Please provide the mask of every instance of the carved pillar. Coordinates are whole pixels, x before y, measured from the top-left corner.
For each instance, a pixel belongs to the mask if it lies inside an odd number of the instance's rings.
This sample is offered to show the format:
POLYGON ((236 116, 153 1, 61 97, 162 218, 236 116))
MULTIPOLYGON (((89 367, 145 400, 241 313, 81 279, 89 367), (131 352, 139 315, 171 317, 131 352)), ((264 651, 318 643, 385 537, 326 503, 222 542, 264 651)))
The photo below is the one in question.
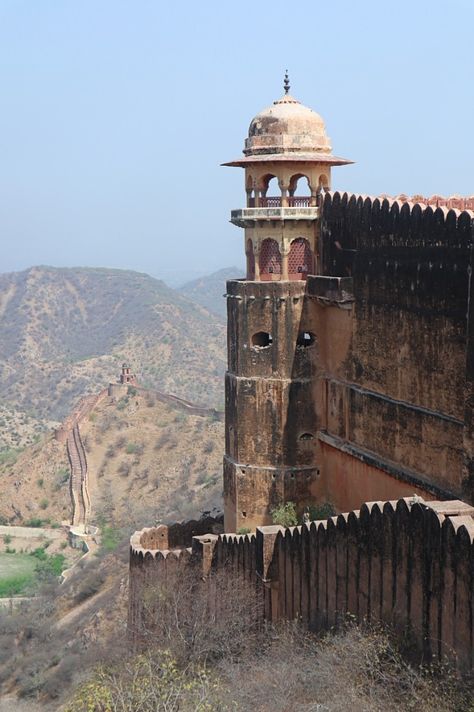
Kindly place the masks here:
POLYGON ((255 197, 255 207, 259 207, 260 205, 260 190, 258 185, 256 181, 255 181, 253 186, 255 197))
POLYGON ((282 207, 288 207, 289 202, 288 198, 289 184, 285 184, 282 180, 278 183, 280 184, 281 194, 281 203, 282 207))
POLYGON ((253 246, 254 251, 255 273, 255 281, 260 281, 260 267, 259 260, 260 250, 260 246, 258 243, 253 246))
POLYGON ((282 260, 282 273, 281 277, 282 281, 288 281, 289 279, 288 265, 290 248, 286 245, 284 245, 281 250, 282 260))

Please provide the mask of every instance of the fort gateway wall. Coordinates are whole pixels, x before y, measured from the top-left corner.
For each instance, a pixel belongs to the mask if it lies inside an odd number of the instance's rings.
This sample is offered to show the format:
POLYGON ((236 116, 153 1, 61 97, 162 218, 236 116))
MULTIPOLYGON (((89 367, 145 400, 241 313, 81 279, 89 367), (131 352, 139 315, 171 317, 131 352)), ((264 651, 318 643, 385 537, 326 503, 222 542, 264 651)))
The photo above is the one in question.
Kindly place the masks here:
MULTIPOLYGON (((144 602, 168 575, 181 567, 196 567, 198 575, 208 577, 212 572, 224 570, 227 576, 250 581, 262 603, 262 615, 269 621, 300 619, 310 630, 321 631, 336 625, 350 614, 358 620, 381 621, 390 625, 425 662, 454 658, 461 671, 472 670, 474 661, 474 508, 461 501, 425 501, 417 497, 395 501, 366 503, 357 511, 287 529, 277 526, 259 527, 254 535, 206 534, 193 536, 186 547, 169 548, 168 528, 163 526, 136 532, 131 540, 130 565, 129 631, 137 640, 144 624, 144 602)), ((214 582, 209 588, 209 596, 220 596, 214 582)))

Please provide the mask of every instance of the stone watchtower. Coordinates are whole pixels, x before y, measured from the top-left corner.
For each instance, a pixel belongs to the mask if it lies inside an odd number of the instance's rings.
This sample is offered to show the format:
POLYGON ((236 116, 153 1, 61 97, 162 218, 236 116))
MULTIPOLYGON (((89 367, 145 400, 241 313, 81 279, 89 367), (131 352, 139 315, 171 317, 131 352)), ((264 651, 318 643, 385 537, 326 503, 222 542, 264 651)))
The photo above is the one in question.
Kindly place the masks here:
POLYGON ((331 187, 331 167, 352 162, 333 155, 322 117, 289 95, 289 80, 286 73, 283 97, 261 112, 251 122, 242 157, 225 165, 244 167, 247 207, 231 212, 231 222, 244 229, 244 242, 247 261, 246 279, 227 282, 228 326, 228 371, 226 375, 226 452, 224 460, 224 499, 226 532, 271 523, 271 509, 284 501, 294 501, 300 511, 318 496, 319 470, 314 439, 318 424, 314 393, 321 347, 315 334, 319 332, 305 287, 308 274, 319 274, 320 256, 318 246, 319 193, 331 187), (276 191, 270 195, 270 186, 276 183, 276 191))
POLYGON ((123 362, 120 377, 120 384, 124 385, 137 386, 137 380, 135 374, 132 373, 130 365, 123 362))

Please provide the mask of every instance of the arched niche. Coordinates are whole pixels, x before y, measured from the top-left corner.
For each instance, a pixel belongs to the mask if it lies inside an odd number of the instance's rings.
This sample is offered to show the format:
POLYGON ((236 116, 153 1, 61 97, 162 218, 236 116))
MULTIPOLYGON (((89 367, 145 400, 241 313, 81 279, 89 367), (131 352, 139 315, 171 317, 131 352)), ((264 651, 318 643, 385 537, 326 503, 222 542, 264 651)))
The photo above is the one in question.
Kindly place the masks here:
POLYGON ((288 275, 290 280, 305 280, 309 274, 313 273, 313 254, 308 240, 302 237, 298 237, 291 242, 288 260, 288 275))
POLYGON ((280 251, 277 241, 271 238, 267 238, 262 241, 261 245, 259 258, 260 278, 263 281, 269 281, 275 279, 279 279, 281 275, 282 260, 280 251))

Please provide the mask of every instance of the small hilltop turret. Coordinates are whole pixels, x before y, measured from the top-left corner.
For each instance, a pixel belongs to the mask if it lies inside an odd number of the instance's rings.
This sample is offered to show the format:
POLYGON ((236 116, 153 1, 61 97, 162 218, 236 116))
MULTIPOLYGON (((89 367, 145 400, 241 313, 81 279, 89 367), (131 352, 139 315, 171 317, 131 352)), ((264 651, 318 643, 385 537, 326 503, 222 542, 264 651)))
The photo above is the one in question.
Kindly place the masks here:
POLYGON ((129 387, 137 387, 138 385, 136 375, 132 373, 131 366, 127 363, 122 363, 121 372, 118 381, 115 383, 110 383, 108 389, 108 395, 117 400, 127 394, 129 387))

